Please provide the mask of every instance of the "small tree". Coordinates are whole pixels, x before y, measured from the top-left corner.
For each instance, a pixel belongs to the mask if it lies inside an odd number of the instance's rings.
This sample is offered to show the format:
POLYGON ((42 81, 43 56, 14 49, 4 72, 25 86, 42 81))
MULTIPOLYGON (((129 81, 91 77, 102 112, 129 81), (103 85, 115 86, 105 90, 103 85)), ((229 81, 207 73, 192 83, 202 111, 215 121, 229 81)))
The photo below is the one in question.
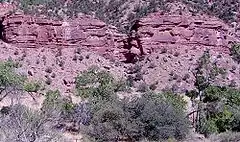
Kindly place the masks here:
POLYGON ((8 62, 0 62, 0 101, 1 101, 6 97, 10 95, 14 95, 14 97, 18 97, 16 96, 22 93, 20 93, 22 90, 23 84, 25 80, 25 77, 18 75, 14 70, 14 69, 16 66, 16 64, 10 61, 6 61, 8 62))
POLYGON ((211 57, 211 56, 208 49, 207 51, 205 51, 203 55, 199 58, 197 67, 196 68, 193 72, 193 74, 195 78, 195 84, 196 90, 193 90, 186 93, 186 95, 187 95, 193 99, 191 100, 197 101, 196 120, 194 120, 196 123, 196 131, 200 131, 203 122, 202 121, 204 116, 201 115, 203 115, 204 105, 203 100, 205 96, 204 91, 205 90, 212 84, 214 84, 214 82, 217 76, 221 74, 223 69, 219 67, 218 67, 216 63, 212 63, 210 59, 211 57))
POLYGON ((40 82, 36 82, 32 81, 33 82, 26 82, 24 85, 24 91, 28 92, 31 97, 32 97, 35 102, 36 100, 33 93, 37 93, 41 88, 41 86, 40 82))
POLYGON ((39 112, 38 111, 34 111, 24 106, 17 104, 18 105, 11 106, 9 111, 7 115, 0 114, 0 127, 1 133, 3 136, 3 140, 0 141, 9 142, 9 141, 14 142, 19 141, 26 142, 40 142, 38 141, 45 142, 52 142, 56 141, 63 140, 57 133, 52 130, 49 129, 47 125, 46 120, 43 115, 39 112))
POLYGON ((92 67, 85 71, 84 71, 76 77, 76 85, 77 95, 78 95, 83 98, 100 99, 107 100, 114 96, 115 92, 125 90, 126 88, 126 83, 123 81, 119 81, 115 80, 111 74, 103 70, 99 70, 99 68, 97 67, 92 67))
MULTIPOLYGON (((199 60, 197 68, 193 73, 195 77, 196 81, 195 82, 196 90, 187 91, 186 95, 192 98, 190 99, 197 102, 197 110, 189 114, 194 114, 196 111, 196 120, 194 120, 196 123, 196 131, 202 133, 203 133, 207 136, 212 133, 217 133, 222 132, 233 129, 233 122, 239 122, 237 118, 233 116, 233 112, 236 112, 239 106, 239 100, 238 96, 239 92, 235 89, 229 88, 228 87, 214 86, 215 78, 222 73, 223 73, 223 69, 217 66, 217 64, 210 61, 210 55, 207 50, 199 60)), ((237 114, 239 113, 234 113, 237 114)))

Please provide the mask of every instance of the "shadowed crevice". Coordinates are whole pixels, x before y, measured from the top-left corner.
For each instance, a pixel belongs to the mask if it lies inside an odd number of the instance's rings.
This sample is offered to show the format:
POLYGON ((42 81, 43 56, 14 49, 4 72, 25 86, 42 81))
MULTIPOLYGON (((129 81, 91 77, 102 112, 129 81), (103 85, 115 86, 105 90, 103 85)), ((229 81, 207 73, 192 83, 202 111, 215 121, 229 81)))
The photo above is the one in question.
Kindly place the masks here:
POLYGON ((125 53, 125 57, 126 59, 125 63, 134 63, 136 58, 134 57, 139 56, 143 56, 144 54, 144 52, 140 38, 140 36, 138 34, 138 28, 140 27, 139 22, 139 21, 138 19, 132 27, 131 26, 130 33, 127 38, 124 42, 124 47, 122 48, 127 49, 130 51, 127 53, 125 53), (136 54, 130 52, 131 48, 132 48, 135 47, 140 51, 140 55, 136 55, 136 54), (137 45, 135 45, 133 43, 135 40, 137 45))
POLYGON ((4 29, 3 20, 1 20, 0 23, 0 40, 5 41, 6 41, 4 29))

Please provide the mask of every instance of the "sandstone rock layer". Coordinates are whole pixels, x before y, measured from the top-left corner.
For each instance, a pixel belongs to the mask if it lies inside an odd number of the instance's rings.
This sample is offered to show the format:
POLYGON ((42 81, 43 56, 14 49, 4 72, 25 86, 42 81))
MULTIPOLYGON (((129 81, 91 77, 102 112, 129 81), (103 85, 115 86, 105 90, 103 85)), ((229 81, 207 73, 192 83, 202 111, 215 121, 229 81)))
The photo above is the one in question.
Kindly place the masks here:
POLYGON ((161 45, 174 45, 179 46, 183 45, 192 46, 196 46, 194 45, 205 47, 217 49, 227 52, 229 45, 234 42, 240 42, 239 38, 235 35, 235 31, 226 24, 220 20, 216 18, 211 17, 204 15, 200 16, 184 15, 171 15, 159 13, 153 13, 146 17, 141 19, 138 26, 138 33, 140 36, 140 40, 145 52, 151 52, 156 49, 160 48, 161 45))
POLYGON ((197 46, 197 48, 207 48, 228 53, 229 51, 229 45, 234 42, 239 42, 240 39, 235 29, 230 27, 219 19, 203 15, 194 16, 187 14, 162 14, 161 12, 153 13, 139 20, 139 22, 135 25, 137 33, 137 39, 118 32, 116 28, 108 25, 101 21, 93 18, 93 17, 84 15, 72 20, 60 21, 56 21, 38 17, 33 17, 29 15, 20 14, 16 13, 5 16, 2 24, 3 40, 20 48, 27 48, 48 47, 52 48, 67 47, 80 47, 87 50, 96 51, 103 54, 107 53, 111 56, 123 59, 126 53, 134 54, 147 53, 151 53, 164 47, 178 49, 182 46, 191 46, 189 47, 197 46), (126 46, 127 40, 129 45, 126 46))
POLYGON ((118 47, 118 41, 122 38, 121 34, 118 34, 114 28, 111 28, 101 21, 90 17, 91 16, 82 16, 77 18, 77 19, 65 21, 57 21, 51 20, 44 18, 39 18, 21 14, 15 14, 5 18, 3 22, 3 31, 5 36, 4 38, 6 42, 17 45, 17 47, 24 48, 48 47, 52 48, 67 47, 77 47, 86 48, 89 50, 96 50, 100 52, 104 52, 113 51, 114 47, 118 47))

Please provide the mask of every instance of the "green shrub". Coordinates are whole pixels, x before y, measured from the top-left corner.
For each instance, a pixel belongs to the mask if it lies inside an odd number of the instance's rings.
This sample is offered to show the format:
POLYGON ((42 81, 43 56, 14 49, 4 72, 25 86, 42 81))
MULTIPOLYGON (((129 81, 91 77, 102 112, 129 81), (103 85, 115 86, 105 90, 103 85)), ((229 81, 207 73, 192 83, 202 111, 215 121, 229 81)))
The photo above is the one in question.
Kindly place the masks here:
POLYGON ((89 126, 85 130, 85 132, 88 136, 97 141, 138 141, 142 140, 147 139, 151 141, 164 140, 171 138, 175 138, 179 140, 184 138, 188 132, 188 121, 184 114, 185 103, 181 98, 177 98, 172 95, 174 94, 163 94, 165 95, 150 93, 148 93, 139 98, 136 98, 131 101, 127 100, 120 100, 117 98, 113 99, 110 101, 100 101, 91 103, 92 113, 92 118, 89 126))
POLYGON ((122 81, 117 81, 113 78, 111 74, 105 71, 101 70, 98 70, 100 69, 96 67, 92 67, 85 71, 84 71, 76 77, 76 83, 77 95, 78 95, 83 98, 91 98, 108 100, 109 99, 118 91, 125 90, 126 88, 126 83, 122 81))
POLYGON ((235 131, 239 132, 240 131, 239 126, 240 128, 240 115, 239 111, 240 107, 240 90, 235 89, 226 87, 214 86, 210 86, 204 90, 203 94, 204 94, 203 98, 203 102, 205 105, 204 110, 202 116, 202 122, 203 126, 200 131, 200 132, 206 134, 204 135, 209 135, 213 133, 219 133, 229 131, 235 131))
POLYGON ((38 92, 41 88, 41 83, 39 82, 32 81, 30 82, 25 82, 24 87, 24 91, 29 92, 38 92))
POLYGON ((62 114, 65 113, 70 112, 73 107, 73 106, 72 102, 70 102, 62 97, 60 94, 61 93, 57 90, 53 91, 54 90, 51 90, 46 93, 45 98, 43 102, 41 110, 42 110, 43 115, 44 115, 48 118, 53 120, 57 120, 60 119, 62 114))
POLYGON ((17 67, 17 64, 11 61, 6 61, 8 62, 0 62, 0 84, 6 86, 15 85, 19 85, 19 86, 23 84, 26 78, 25 78, 22 76, 16 73, 14 69, 17 67))
POLYGON ((240 44, 236 44, 232 45, 231 50, 230 48, 232 58, 239 64, 240 62, 240 44))
POLYGON ((23 90, 23 85, 26 79, 25 77, 20 75, 16 73, 15 69, 17 66, 17 64, 11 61, 6 61, 8 62, 0 62, 0 101, 1 101, 6 97, 10 95, 12 95, 13 98, 16 94, 16 96, 21 94, 22 93, 18 93, 23 90))

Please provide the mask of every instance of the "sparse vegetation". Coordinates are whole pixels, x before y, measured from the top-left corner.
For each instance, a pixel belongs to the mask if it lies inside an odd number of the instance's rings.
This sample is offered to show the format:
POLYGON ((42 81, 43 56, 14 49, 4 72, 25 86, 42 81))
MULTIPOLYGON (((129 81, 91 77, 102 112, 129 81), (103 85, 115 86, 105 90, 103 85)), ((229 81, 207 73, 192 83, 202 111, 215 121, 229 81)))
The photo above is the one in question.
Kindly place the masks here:
POLYGON ((232 45, 231 49, 230 52, 231 50, 231 55, 234 60, 239 64, 240 62, 240 44, 235 44, 233 45, 232 45))
POLYGON ((195 85, 197 89, 186 93, 192 100, 198 100, 196 113, 196 130, 201 133, 205 134, 205 136, 209 136, 211 134, 215 133, 219 133, 229 131, 239 131, 239 120, 238 113, 236 112, 239 108, 240 103, 239 98, 240 90, 222 86, 218 86, 214 85, 215 78, 222 73, 220 68, 215 64, 211 64, 210 55, 207 50, 203 55, 198 62, 198 66, 194 75, 196 79, 195 85))
POLYGON ((46 73, 52 73, 52 67, 47 67, 45 70, 46 73))
POLYGON ((195 1, 194 2, 191 0, 185 0, 186 3, 193 7, 192 9, 197 11, 194 12, 196 12, 201 11, 220 18, 229 23, 237 20, 237 16, 239 5, 239 1, 237 0, 232 0, 228 1, 224 0, 212 1, 212 5, 211 3, 210 5, 208 1, 201 0, 195 1))
POLYGON ((182 79, 185 81, 189 79, 190 77, 190 75, 189 74, 185 74, 182 79))
POLYGON ((36 100, 33 93, 37 93, 41 88, 41 83, 40 82, 36 82, 32 81, 33 82, 25 82, 24 87, 24 91, 28 92, 33 99, 34 100, 36 100))
POLYGON ((6 61, 8 62, 1 62, 0 65, 0 101, 2 101, 5 97, 10 96, 13 98, 18 97, 17 95, 19 95, 22 93, 18 93, 22 91, 23 84, 25 80, 25 77, 22 76, 17 74, 14 70, 14 68, 18 65, 10 61, 6 61))
POLYGON ((29 14, 40 15, 44 14, 51 18, 58 19, 62 20, 65 17, 71 18, 72 17, 76 17, 78 13, 82 13, 90 15, 93 15, 99 19, 107 23, 118 27, 120 31, 126 33, 130 32, 131 26, 140 18, 159 9, 167 9, 166 5, 168 1, 160 0, 161 1, 155 0, 151 0, 142 4, 135 5, 133 11, 127 14, 127 9, 131 6, 129 0, 120 0, 122 1, 114 0, 106 1, 102 0, 98 1, 84 0, 74 0, 70 2, 60 1, 54 0, 46 1, 32 0, 34 1, 23 0, 19 0, 19 6, 25 13, 29 14), (127 19, 123 16, 127 15, 127 19), (123 24, 124 22, 129 24, 123 24))
POLYGON ((63 141, 62 136, 55 131, 54 130, 50 130, 46 124, 46 121, 43 115, 39 112, 38 111, 34 111, 24 106, 17 104, 18 105, 10 106, 6 114, 0 113, 0 122, 1 130, 0 128, 1 138, 0 136, 1 141, 5 142, 9 142, 9 141, 13 142, 18 141, 30 141, 34 142, 41 141, 47 141, 51 142, 56 141, 63 141))
POLYGON ((48 76, 47 75, 45 83, 48 85, 51 85, 52 81, 52 79, 48 76))

